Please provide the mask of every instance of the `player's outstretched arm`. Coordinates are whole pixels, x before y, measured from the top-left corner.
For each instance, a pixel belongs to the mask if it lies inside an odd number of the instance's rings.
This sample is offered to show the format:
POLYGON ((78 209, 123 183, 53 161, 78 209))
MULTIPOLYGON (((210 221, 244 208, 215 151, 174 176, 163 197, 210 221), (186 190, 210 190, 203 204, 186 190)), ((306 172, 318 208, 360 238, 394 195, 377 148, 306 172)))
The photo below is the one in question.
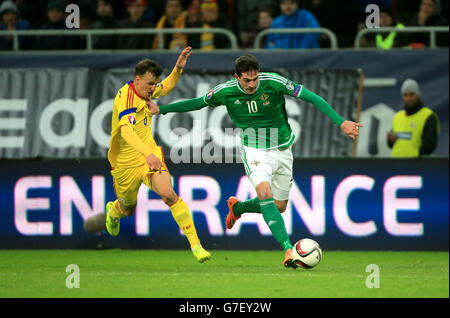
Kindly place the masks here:
POLYGON ((157 105, 151 100, 147 102, 147 105, 152 115, 156 115, 160 114, 160 107, 157 105))
POLYGON ((157 98, 161 96, 165 96, 169 94, 175 87, 186 65, 188 57, 192 54, 192 47, 188 46, 181 53, 178 58, 175 66, 169 76, 162 81, 153 95, 153 98, 157 98))
POLYGON ((359 127, 362 127, 362 125, 358 123, 353 122, 344 120, 340 115, 336 113, 332 107, 320 96, 310 91, 303 87, 300 98, 304 100, 314 104, 319 110, 333 120, 334 123, 340 127, 343 132, 351 138, 354 139, 359 135, 359 127))
POLYGON ((351 138, 354 139, 359 135, 359 127, 361 127, 364 125, 355 122, 349 121, 344 121, 341 125, 340 127, 343 132, 351 138))
POLYGON ((304 87, 303 88, 301 92, 300 99, 307 101, 315 105, 318 109, 332 120, 336 125, 340 127, 341 125, 345 120, 338 114, 334 111, 334 110, 323 98, 309 90, 304 87))
POLYGON ((151 100, 147 102, 150 111, 153 115, 160 114, 164 114, 172 112, 187 112, 201 109, 209 105, 205 102, 203 97, 198 97, 200 98, 196 98, 171 104, 159 106, 155 104, 151 100))
POLYGON ((183 70, 185 68, 188 57, 192 54, 192 47, 188 46, 183 50, 179 56, 175 66, 177 71, 177 72, 181 73, 183 70))

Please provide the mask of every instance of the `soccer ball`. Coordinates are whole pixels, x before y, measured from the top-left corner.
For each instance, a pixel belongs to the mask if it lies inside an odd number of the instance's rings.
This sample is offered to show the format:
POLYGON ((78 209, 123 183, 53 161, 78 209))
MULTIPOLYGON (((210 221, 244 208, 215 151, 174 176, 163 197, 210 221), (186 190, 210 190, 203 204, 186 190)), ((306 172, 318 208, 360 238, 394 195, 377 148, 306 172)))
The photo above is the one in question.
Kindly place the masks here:
POLYGON ((315 267, 322 259, 322 251, 318 243, 311 239, 306 238, 302 239, 295 243, 292 249, 292 253, 294 260, 295 264, 301 267, 308 269, 315 267))

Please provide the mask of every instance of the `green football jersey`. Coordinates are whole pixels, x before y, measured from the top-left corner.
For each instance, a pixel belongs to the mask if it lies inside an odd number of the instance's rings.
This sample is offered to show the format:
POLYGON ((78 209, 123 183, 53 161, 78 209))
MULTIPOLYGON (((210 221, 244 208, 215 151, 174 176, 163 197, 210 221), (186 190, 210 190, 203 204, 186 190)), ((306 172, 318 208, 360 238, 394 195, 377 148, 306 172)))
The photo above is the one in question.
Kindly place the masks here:
POLYGON ((282 148, 290 146, 294 140, 294 134, 289 124, 285 106, 285 95, 299 97, 304 86, 295 83, 275 73, 270 73, 260 72, 259 77, 258 85, 254 94, 248 94, 241 88, 239 82, 235 79, 229 81, 223 84, 218 85, 209 91, 203 98, 204 102, 213 107, 218 106, 225 105, 229 115, 233 122, 240 130, 241 143, 246 146, 265 149, 282 148))

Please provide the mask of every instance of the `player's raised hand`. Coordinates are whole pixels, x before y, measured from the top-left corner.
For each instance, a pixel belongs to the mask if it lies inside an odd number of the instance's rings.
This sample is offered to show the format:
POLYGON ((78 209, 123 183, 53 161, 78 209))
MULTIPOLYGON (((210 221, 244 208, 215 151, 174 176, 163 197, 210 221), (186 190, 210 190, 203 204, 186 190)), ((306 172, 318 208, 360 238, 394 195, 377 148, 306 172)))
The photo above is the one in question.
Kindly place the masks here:
POLYGON ((349 121, 344 121, 341 125, 340 127, 343 132, 351 138, 354 139, 359 135, 359 127, 361 127, 364 125, 355 122, 349 121))
POLYGON ((152 154, 151 154, 146 157, 147 164, 149 168, 150 171, 161 171, 162 165, 161 161, 159 159, 156 155, 152 154))
POLYGON ((181 72, 184 68, 186 64, 188 58, 192 53, 192 47, 188 46, 182 51, 178 58, 177 63, 176 61, 176 66, 178 70, 178 72, 181 72))
POLYGON ((147 101, 147 105, 149 109, 152 114, 153 115, 160 114, 160 110, 159 106, 155 104, 152 100, 148 100, 150 101, 147 101))

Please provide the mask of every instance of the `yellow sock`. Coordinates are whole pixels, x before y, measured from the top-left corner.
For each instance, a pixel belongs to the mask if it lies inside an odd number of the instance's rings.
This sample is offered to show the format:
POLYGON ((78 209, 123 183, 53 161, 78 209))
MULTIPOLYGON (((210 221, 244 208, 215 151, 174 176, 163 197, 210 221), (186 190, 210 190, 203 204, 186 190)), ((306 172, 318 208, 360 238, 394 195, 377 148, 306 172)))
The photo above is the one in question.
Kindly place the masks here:
POLYGON ((178 196, 178 200, 173 205, 169 206, 173 217, 177 223, 184 233, 190 244, 192 248, 196 246, 200 243, 197 234, 195 226, 189 209, 184 201, 178 196))
POLYGON ((120 219, 126 216, 123 212, 120 207, 120 204, 118 200, 115 200, 112 207, 111 208, 110 212, 109 212, 111 216, 112 217, 116 219, 120 219))

